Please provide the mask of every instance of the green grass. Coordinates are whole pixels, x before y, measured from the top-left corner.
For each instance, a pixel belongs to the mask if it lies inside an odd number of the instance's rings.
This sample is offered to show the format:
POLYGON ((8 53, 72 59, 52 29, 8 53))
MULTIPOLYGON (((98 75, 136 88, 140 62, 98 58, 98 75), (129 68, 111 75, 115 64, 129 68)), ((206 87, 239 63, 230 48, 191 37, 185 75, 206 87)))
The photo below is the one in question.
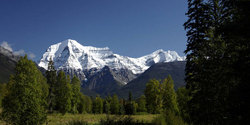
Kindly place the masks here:
MULTIPOLYGON (((73 121, 83 121, 88 123, 89 124, 97 124, 99 123, 101 119, 105 119, 107 115, 105 114, 67 114, 63 115, 59 114, 50 114, 47 119, 48 125, 66 125, 68 122, 73 121)), ((131 117, 135 120, 142 121, 146 123, 150 123, 157 115, 150 114, 146 114, 144 115, 132 115, 131 117)), ((0 125, 4 125, 4 122, 2 121, 0 121, 0 125)), ((110 115, 111 119, 113 117, 117 117, 114 115, 110 115)))

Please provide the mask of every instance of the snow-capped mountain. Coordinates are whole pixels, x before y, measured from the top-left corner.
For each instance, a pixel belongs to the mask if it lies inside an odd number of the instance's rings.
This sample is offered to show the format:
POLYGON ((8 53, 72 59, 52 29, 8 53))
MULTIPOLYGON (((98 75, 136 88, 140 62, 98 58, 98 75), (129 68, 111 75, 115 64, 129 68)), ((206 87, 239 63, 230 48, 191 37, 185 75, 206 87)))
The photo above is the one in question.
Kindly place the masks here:
POLYGON ((93 69, 101 69, 106 66, 110 67, 112 69, 116 70, 123 69, 127 69, 131 71, 135 74, 139 74, 144 72, 146 70, 152 65, 156 63, 162 62, 183 61, 185 60, 185 57, 181 57, 174 51, 168 51, 158 50, 148 55, 137 58, 133 58, 116 54, 113 53, 108 47, 102 48, 98 48, 90 46, 84 46, 80 44, 74 40, 68 39, 61 42, 50 46, 47 50, 43 55, 38 65, 43 68, 47 69, 49 60, 52 59, 54 62, 56 69, 61 70, 68 70, 81 71, 93 69))

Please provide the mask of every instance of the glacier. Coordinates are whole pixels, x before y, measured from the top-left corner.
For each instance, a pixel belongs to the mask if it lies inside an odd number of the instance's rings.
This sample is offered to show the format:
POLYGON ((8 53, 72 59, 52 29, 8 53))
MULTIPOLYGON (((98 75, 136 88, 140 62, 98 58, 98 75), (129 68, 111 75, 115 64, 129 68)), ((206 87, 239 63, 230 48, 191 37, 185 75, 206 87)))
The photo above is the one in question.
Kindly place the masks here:
POLYGON ((50 60, 54 61, 55 68, 58 70, 72 69, 70 70, 80 71, 94 69, 101 69, 106 66, 116 70, 123 69, 127 69, 131 71, 135 74, 139 74, 144 72, 146 70, 152 65, 156 63, 165 62, 181 61, 185 61, 185 56, 183 57, 179 56, 177 52, 173 51, 165 51, 161 49, 154 52, 148 55, 143 56, 138 58, 133 58, 116 54, 111 51, 108 47, 100 48, 89 46, 84 46, 79 43, 76 40, 68 39, 63 41, 56 44, 50 46, 44 54, 38 63, 39 66, 47 70, 48 64, 50 60))

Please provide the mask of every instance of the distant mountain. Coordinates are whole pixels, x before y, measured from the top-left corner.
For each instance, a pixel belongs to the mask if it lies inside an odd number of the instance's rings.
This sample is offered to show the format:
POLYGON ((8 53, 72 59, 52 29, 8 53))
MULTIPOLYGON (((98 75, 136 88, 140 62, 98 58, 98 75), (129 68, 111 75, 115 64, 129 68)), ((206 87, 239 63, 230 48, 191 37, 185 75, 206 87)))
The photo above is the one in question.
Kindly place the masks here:
POLYGON ((181 57, 174 51, 168 51, 158 50, 149 55, 143 56, 139 58, 134 58, 123 56, 116 54, 113 53, 108 47, 102 48, 98 48, 90 46, 84 46, 80 44, 76 41, 74 40, 68 39, 66 40, 61 42, 50 46, 47 50, 43 55, 38 65, 43 68, 47 69, 48 63, 51 58, 54 62, 56 69, 70 69, 76 71, 80 71, 93 69, 101 69, 106 66, 110 67, 112 69, 127 69, 131 71, 135 74, 139 74, 142 73, 152 65, 156 63, 163 62, 181 61, 185 60, 185 57, 181 57))
POLYGON ((180 87, 185 85, 184 76, 185 78, 185 68, 186 62, 184 61, 175 61, 177 62, 160 63, 152 65, 151 67, 135 79, 130 82, 126 85, 124 86, 120 89, 115 92, 120 97, 127 98, 128 96, 129 91, 131 91, 134 97, 136 98, 144 94, 145 86, 146 88, 146 83, 151 79, 163 80, 164 79, 169 75, 171 75, 174 81, 174 88, 176 89, 180 87))
POLYGON ((68 39, 61 42, 50 46, 44 54, 38 64, 41 68, 47 69, 49 60, 54 61, 55 68, 59 71, 60 69, 64 71, 71 76, 76 75, 79 77, 82 82, 82 91, 86 93, 105 95, 109 94, 121 88, 145 71, 151 66, 158 63, 165 62, 181 61, 185 60, 185 57, 181 57, 174 51, 168 51, 158 50, 148 55, 137 58, 133 58, 116 54, 113 53, 108 47, 102 48, 98 48, 90 46, 84 46, 80 44, 74 40, 68 39))
MULTIPOLYGON (((126 82, 130 81, 136 77, 132 72, 126 69, 115 70, 110 68, 107 66, 106 66, 100 70, 100 71, 89 76, 87 74, 88 79, 87 80, 83 82, 82 87, 95 92, 99 94, 100 95, 105 96, 110 94, 114 92, 119 89, 126 84, 126 82), (127 81, 125 82, 122 81, 127 81)), ((89 94, 89 91, 83 91, 84 93, 89 94)))
POLYGON ((7 83, 9 79, 10 74, 13 74, 14 73, 14 69, 17 62, 19 58, 19 56, 15 55, 10 51, 0 46, 0 70, 1 68, 0 73, 0 83, 7 83))

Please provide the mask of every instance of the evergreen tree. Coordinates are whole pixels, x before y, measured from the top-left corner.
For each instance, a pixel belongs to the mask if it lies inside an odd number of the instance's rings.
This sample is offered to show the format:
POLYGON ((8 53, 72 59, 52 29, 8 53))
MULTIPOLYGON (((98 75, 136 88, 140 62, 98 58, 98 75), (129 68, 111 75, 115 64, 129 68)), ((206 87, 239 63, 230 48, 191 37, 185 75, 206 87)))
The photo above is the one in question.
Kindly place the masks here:
POLYGON ((128 101, 131 102, 132 100, 132 94, 130 90, 129 92, 129 96, 128 101))
POLYGON ((103 102, 102 98, 98 95, 93 101, 93 111, 92 109, 93 113, 98 114, 102 114, 103 112, 103 102))
POLYGON ((219 77, 223 76, 220 71, 219 64, 220 58, 223 54, 224 50, 224 42, 220 39, 220 35, 216 31, 218 27, 223 21, 221 19, 222 13, 220 2, 219 0, 207 0, 209 1, 201 0, 188 0, 188 7, 189 9, 187 13, 188 21, 184 25, 187 32, 188 40, 187 49, 184 51, 187 55, 186 72, 186 76, 187 88, 190 89, 190 94, 193 98, 188 102, 188 111, 194 124, 204 124, 202 123, 211 124, 223 124, 219 121, 223 121, 222 116, 220 112, 223 112, 220 107, 223 105, 217 100, 221 100, 218 95, 219 87, 218 81, 219 77))
POLYGON ((110 108, 111 114, 119 114, 119 100, 117 95, 115 93, 113 96, 110 104, 110 108))
POLYGON ((187 110, 188 112, 187 102, 192 98, 187 94, 189 93, 187 89, 184 87, 180 87, 182 88, 178 88, 177 93, 176 91, 177 96, 178 108, 179 106, 180 115, 185 121, 189 121, 189 118, 190 120, 187 110))
POLYGON ((147 112, 146 105, 146 97, 143 95, 139 98, 138 103, 138 112, 147 112))
POLYGON ((55 92, 56 76, 56 71, 54 67, 54 63, 51 58, 48 64, 48 68, 46 72, 47 84, 48 82, 49 88, 48 103, 48 109, 50 113, 52 113, 55 106, 55 92))
POLYGON ((129 92, 129 96, 127 101, 125 107, 126 114, 131 115, 134 113, 133 110, 134 106, 133 108, 132 95, 132 94, 133 93, 129 92))
POLYGON ((55 95, 56 101, 56 108, 60 113, 64 114, 71 111, 71 104, 72 92, 70 84, 70 79, 68 75, 67 74, 67 78, 64 72, 62 71, 61 70, 58 74, 57 78, 55 95))
POLYGON ((137 111, 138 107, 138 104, 134 101, 132 101, 132 114, 135 115, 137 111))
POLYGON ((72 90, 72 96, 71 105, 72 113, 78 113, 77 106, 79 104, 80 100, 80 93, 81 95, 80 88, 80 80, 75 76, 74 76, 71 82, 72 90))
POLYGON ((160 113, 162 108, 162 98, 160 89, 160 85, 159 81, 158 81, 154 79, 152 80, 151 80, 146 84, 146 88, 144 92, 144 93, 146 97, 146 103, 147 111, 150 113, 157 114, 155 113, 160 113))
POLYGON ((222 27, 219 32, 223 33, 222 37, 226 42, 227 47, 226 50, 225 55, 222 61, 222 64, 224 68, 225 73, 225 77, 227 81, 222 84, 224 86, 229 86, 224 91, 228 92, 228 98, 226 98, 227 105, 228 109, 226 110, 228 114, 226 117, 227 124, 249 124, 250 122, 248 117, 250 112, 249 108, 248 108, 250 104, 248 100, 250 93, 249 91, 250 87, 249 83, 250 77, 249 71, 250 67, 250 34, 249 36, 250 28, 249 16, 250 14, 250 0, 227 0, 223 1, 228 14, 226 14, 231 16, 222 27))
POLYGON ((3 100, 2 105, 3 109, 1 115, 2 119, 8 123, 9 124, 19 125, 23 124, 28 125, 26 124, 31 125, 36 124, 34 125, 42 124, 45 122, 46 118, 46 107, 45 107, 47 102, 45 97, 47 97, 47 95, 42 95, 47 93, 48 95, 48 89, 46 92, 45 87, 47 85, 43 85, 41 84, 46 84, 46 80, 42 75, 42 74, 37 68, 35 63, 27 58, 26 54, 25 57, 21 57, 16 66, 14 75, 10 77, 10 80, 7 86, 8 91, 5 96, 3 100), (42 91, 44 90, 45 92, 42 91))
POLYGON ((242 120, 244 115, 238 111, 241 110, 243 112, 242 107, 244 107, 247 98, 249 85, 245 84, 249 77, 247 69, 249 69, 249 43, 249 34, 247 34, 249 30, 249 1, 239 0, 189 0, 189 10, 187 14, 189 19, 184 25, 186 30, 188 30, 187 34, 188 38, 188 43, 186 51, 187 55, 186 75, 187 88, 190 89, 189 93, 192 97, 190 101, 188 101, 188 110, 191 119, 194 124, 240 124, 237 122, 242 120), (242 103, 238 103, 243 97, 242 103), (240 104, 244 104, 244 105, 239 106, 240 104))
POLYGON ((110 105, 112 98, 109 96, 107 96, 104 101, 104 107, 103 112, 107 114, 110 114, 111 113, 110 109, 111 109, 110 105))
POLYGON ((88 113, 92 113, 92 103, 93 103, 90 97, 88 96, 83 96, 86 98, 84 99, 85 111, 88 113))
POLYGON ((120 115, 124 115, 126 113, 125 110, 125 100, 124 99, 120 99, 119 104, 119 113, 120 115))
POLYGON ((103 109, 104 113, 109 114, 110 114, 110 102, 106 100, 104 102, 104 111, 103 109))
POLYGON ((81 92, 79 95, 79 101, 77 107, 78 114, 79 112, 81 114, 86 112, 86 107, 85 103, 86 99, 85 101, 85 97, 81 92))

